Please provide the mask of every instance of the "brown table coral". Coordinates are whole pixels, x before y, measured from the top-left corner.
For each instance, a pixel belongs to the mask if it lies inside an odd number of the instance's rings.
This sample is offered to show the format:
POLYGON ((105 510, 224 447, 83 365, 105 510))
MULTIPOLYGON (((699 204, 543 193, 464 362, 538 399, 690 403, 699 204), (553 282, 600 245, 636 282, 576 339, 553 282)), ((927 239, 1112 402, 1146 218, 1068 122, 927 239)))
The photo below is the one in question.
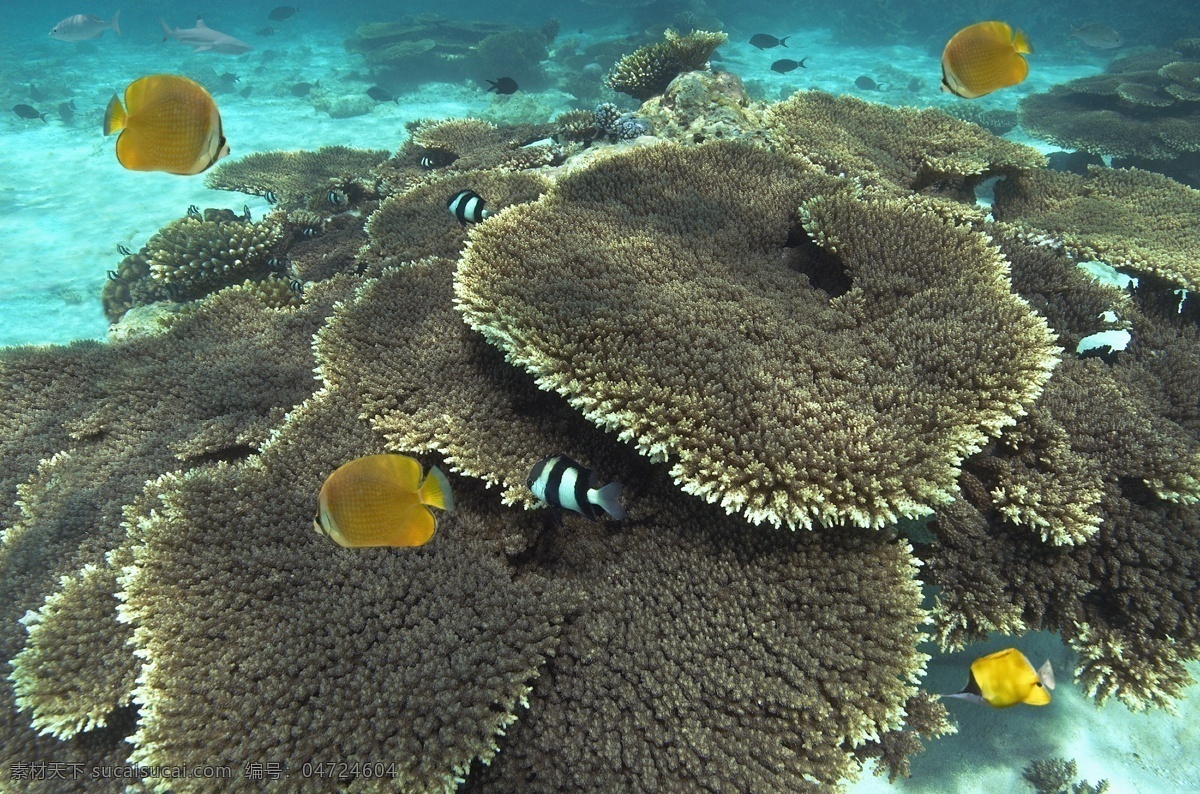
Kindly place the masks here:
POLYGON ((476 229, 458 272, 458 295, 468 322, 600 426, 614 430, 653 458, 668 458, 683 489, 758 521, 795 526, 845 522, 878 527, 904 516, 926 513, 953 494, 958 463, 1023 412, 1047 378, 1056 356, 1046 325, 1009 292, 1004 261, 978 237, 953 227, 917 204, 864 199, 790 158, 745 145, 717 143, 686 149, 660 145, 615 157, 563 179, 537 204, 515 208, 476 229))
POLYGON ((1200 151, 1200 62, 1195 55, 1162 49, 1128 56, 1113 61, 1104 74, 1081 78, 1023 98, 1019 105, 1020 122, 1031 134, 1064 147, 1115 157, 1114 165, 1131 164, 1165 173, 1197 185, 1197 155, 1200 151))
POLYGON ((1195 221, 1200 215, 1200 192, 1158 174, 1137 169, 1114 169, 1092 166, 1086 176, 1042 170, 1029 172, 996 184, 993 212, 996 218, 1022 226, 1032 232, 1050 236, 1078 258, 1101 260, 1132 275, 1156 278, 1194 292, 1200 289, 1200 232, 1195 221))

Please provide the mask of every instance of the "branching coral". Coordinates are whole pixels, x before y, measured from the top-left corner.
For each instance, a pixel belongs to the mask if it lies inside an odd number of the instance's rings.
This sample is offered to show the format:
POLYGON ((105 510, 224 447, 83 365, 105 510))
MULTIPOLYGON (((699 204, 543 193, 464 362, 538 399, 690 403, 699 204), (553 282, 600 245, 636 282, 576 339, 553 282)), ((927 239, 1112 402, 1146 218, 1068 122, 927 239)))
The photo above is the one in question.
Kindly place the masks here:
MULTIPOLYGON (((490 759, 497 734, 507 727, 545 655, 554 648, 564 600, 539 577, 509 577, 492 523, 466 509, 443 518, 434 541, 413 553, 341 549, 312 531, 313 497, 327 472, 378 443, 358 418, 354 394, 338 391, 320 395, 296 410, 259 459, 245 466, 195 470, 159 482, 163 508, 136 521, 135 563, 126 571, 123 616, 136 624, 135 638, 148 665, 136 693, 142 718, 131 759, 142 764, 229 763, 240 771, 249 760, 271 757, 293 768, 327 755, 350 762, 395 761, 394 775, 358 783, 360 790, 452 791, 473 758, 490 759)), ((177 781, 174 791, 203 790, 204 782, 177 781)))
POLYGON ((682 36, 669 29, 664 32, 664 40, 642 47, 620 59, 606 78, 606 84, 613 89, 643 101, 663 92, 674 78, 682 73, 703 68, 714 50, 728 39, 726 34, 701 31, 694 31, 682 36))
POLYGON ((1135 708, 1168 701, 1190 680, 1182 663, 1200 652, 1200 608, 1194 586, 1194 570, 1200 559, 1200 509, 1197 505, 1198 446, 1193 433, 1165 417, 1154 367, 1141 364, 1136 357, 1111 365, 1068 357, 1060 365, 1038 404, 1016 430, 1034 432, 1032 454, 1013 458, 998 451, 965 461, 962 482, 965 499, 938 510, 935 529, 938 540, 928 556, 926 571, 941 590, 935 617, 941 644, 956 648, 991 631, 1014 633, 1037 627, 1061 631, 1083 659, 1078 672, 1090 695, 1101 701, 1115 696, 1135 708), (1097 529, 1076 546, 1048 547, 1019 524, 992 484, 1013 476, 1040 487, 1039 498, 1050 502, 1051 512, 1042 507, 1035 514, 1047 518, 1086 506, 1097 529), (1038 438, 1062 433, 1067 447, 1039 446, 1038 438), (1046 479, 1051 472, 1062 472, 1062 480, 1047 488, 1046 479), (1071 473, 1081 460, 1086 480, 1071 473))
POLYGON ((952 118, 935 109, 892 108, 847 96, 835 96, 819 91, 803 91, 769 108, 764 121, 771 137, 782 150, 807 159, 831 174, 843 174, 870 184, 911 191, 940 193, 974 202, 973 188, 988 177, 1018 174, 1046 164, 1043 156, 1029 147, 1003 140, 975 125, 952 118))
POLYGON ((1156 50, 1114 60, 1105 74, 1081 78, 1052 87, 1049 91, 1024 97, 1019 104, 1020 121, 1030 133, 1068 148, 1121 157, 1138 157, 1164 162, 1200 150, 1200 82, 1195 79, 1200 61, 1168 50, 1156 50))
POLYGON ((270 271, 269 262, 284 233, 278 222, 269 219, 261 222, 215 222, 186 217, 167 225, 149 240, 140 255, 146 259, 149 277, 157 295, 179 301, 195 299, 226 286, 242 283, 248 277, 266 278, 270 271))
POLYGON ((517 170, 559 164, 565 156, 565 150, 556 144, 537 143, 556 133, 558 126, 551 124, 534 125, 530 124, 500 125, 474 118, 433 120, 427 119, 407 123, 409 137, 396 155, 399 163, 415 163, 428 157, 440 167, 450 166, 459 171, 491 169, 517 170))
POLYGON ((1200 192, 1160 175, 1137 169, 1114 169, 1091 166, 1087 177, 1044 170, 1029 172, 997 184, 993 212, 997 218, 1056 238, 1070 252, 1083 259, 1098 259, 1134 275, 1153 276, 1194 292, 1200 288, 1200 230, 1192 220, 1200 211, 1200 192))
POLYGON ((292 209, 305 206, 327 210, 329 206, 326 197, 331 181, 364 180, 362 187, 365 193, 372 193, 375 187, 367 176, 373 168, 388 159, 390 153, 382 150, 362 150, 341 146, 327 146, 314 151, 285 151, 257 152, 235 160, 225 160, 205 176, 205 184, 211 188, 264 196, 270 193, 286 208, 292 209))
MULTIPOLYGON (((361 388, 363 412, 396 449, 438 450, 454 469, 491 482, 520 479, 546 450, 565 449, 631 486, 632 525, 621 532, 573 523, 559 531, 530 514, 534 532, 496 529, 523 575, 543 575, 587 595, 564 630, 561 646, 535 683, 528 710, 508 731, 499 756, 472 781, 482 789, 566 790, 586 779, 589 789, 620 790, 693 779, 700 754, 712 760, 705 785, 731 791, 756 787, 804 791, 806 777, 831 782, 855 772, 858 762, 851 749, 874 734, 899 727, 899 706, 915 693, 908 680, 923 658, 909 645, 921 621, 904 547, 882 535, 851 533, 835 538, 757 530, 673 489, 661 466, 651 466, 578 417, 558 396, 538 390, 528 375, 504 363, 498 353, 462 324, 452 306, 451 262, 433 261, 389 269, 364 286, 319 335, 317 351, 329 393, 361 388), (889 627, 873 640, 894 650, 861 654, 854 650, 878 621, 889 627), (871 570, 875 584, 827 574, 830 568, 871 570), (610 724, 638 726, 614 744, 610 724)), ((933 713, 916 721, 926 731, 942 723, 933 713)), ((529 498, 512 486, 505 500, 529 498)))
POLYGON ((130 703, 139 666, 126 642, 133 637, 130 629, 116 625, 116 569, 89 563, 72 575, 62 577, 59 590, 49 597, 38 612, 29 612, 22 621, 29 634, 23 650, 13 658, 11 675, 17 707, 30 715, 32 728, 64 740, 108 724, 111 715, 130 703), (70 655, 63 654, 63 648, 94 646, 70 655), (80 660, 102 660, 101 664, 82 666, 80 660))
POLYGON ((844 521, 872 527, 927 511, 953 493, 958 462, 1015 419, 1036 396, 1056 358, 1047 327, 1008 291, 1005 262, 978 237, 953 227, 915 202, 866 201, 787 157, 736 144, 707 144, 692 149, 658 146, 635 150, 561 179, 544 199, 478 226, 459 268, 457 292, 468 322, 538 377, 541 387, 559 391, 598 425, 615 430, 652 458, 674 458, 673 473, 685 490, 762 521, 800 526, 844 521))
POLYGON ((123 509, 139 500, 145 481, 182 466, 177 451, 187 450, 188 465, 244 458, 267 433, 261 424, 308 396, 314 386, 308 341, 336 296, 328 287, 315 291, 303 308, 292 310, 267 309, 246 291, 226 291, 205 301, 203 308, 179 317, 159 334, 110 345, 79 344, 64 348, 6 350, 0 358, 0 381, 8 398, 0 409, 0 447, 7 463, 0 471, 0 484, 8 493, 0 551, 0 657, 7 662, 26 649, 19 666, 23 696, 37 722, 64 736, 77 727, 106 723, 109 727, 88 729, 63 742, 30 729, 31 713, 18 712, 6 670, 0 689, 0 776, 8 781, 10 764, 35 757, 85 763, 123 764, 128 753, 129 716, 124 709, 100 715, 103 703, 123 703, 112 682, 121 671, 112 654, 119 649, 113 592, 87 603, 76 597, 103 584, 108 554, 124 542, 123 509), (52 640, 85 615, 96 621, 88 634, 64 643, 52 640), (65 676, 54 683, 81 696, 66 704, 52 697, 42 673, 65 676), (21 618, 29 610, 44 610, 30 645, 21 618), (90 564, 98 571, 83 578, 84 590, 76 590, 76 575, 90 564))

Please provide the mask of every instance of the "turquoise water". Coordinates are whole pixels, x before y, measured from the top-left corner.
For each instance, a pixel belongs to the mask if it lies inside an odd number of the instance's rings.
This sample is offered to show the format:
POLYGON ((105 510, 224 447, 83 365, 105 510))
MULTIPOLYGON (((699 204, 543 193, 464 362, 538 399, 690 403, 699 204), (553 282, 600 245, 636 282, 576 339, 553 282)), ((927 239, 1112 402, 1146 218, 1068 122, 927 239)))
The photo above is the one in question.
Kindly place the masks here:
MULTIPOLYGON (((780 101, 799 89, 817 89, 899 107, 953 107, 962 101, 939 91, 941 46, 962 25, 997 14, 1025 28, 1035 43, 1028 80, 974 102, 980 109, 1014 111, 1023 97, 1104 71, 1112 57, 1200 35, 1200 23, 1190 6, 1160 5, 1146 11, 1106 3, 1091 8, 1092 20, 1079 19, 1075 8, 1044 4, 979 4, 977 18, 963 8, 918 3, 849 5, 835 15, 825 4, 642 5, 612 9, 598 3, 568 5, 528 2, 505 5, 467 3, 452 7, 363 3, 343 11, 306 7, 288 20, 269 20, 270 3, 214 5, 203 10, 206 23, 253 46, 243 55, 194 53, 178 41, 162 41, 157 15, 182 28, 192 24, 192 10, 144 2, 121 7, 121 34, 75 43, 52 40, 46 33, 62 18, 85 9, 54 2, 12 11, 0 49, 0 88, 8 103, 0 122, 0 237, 6 243, 0 269, 0 346, 62 344, 81 339, 105 340, 109 328, 99 297, 108 272, 122 260, 118 245, 135 251, 191 205, 248 210, 258 220, 272 209, 266 199, 205 188, 203 177, 125 171, 115 159, 113 139, 101 135, 101 119, 109 98, 141 75, 163 72, 193 75, 214 93, 234 159, 258 152, 338 145, 396 151, 405 141, 405 124, 419 119, 477 117, 503 123, 542 122, 570 109, 592 109, 598 96, 633 112, 638 102, 579 80, 600 82, 612 59, 583 74, 567 54, 610 40, 642 36, 643 44, 685 10, 718 22, 729 36, 713 65, 740 77, 753 100, 780 101), (420 12, 535 27, 554 17, 561 23, 537 75, 512 97, 486 91, 491 74, 427 76, 415 83, 389 76, 399 102, 371 102, 361 114, 336 119, 327 108, 340 100, 362 100, 367 88, 387 81, 344 44, 362 25, 420 12), (1092 49, 1066 36, 1068 22, 1098 21, 1121 30, 1126 44, 1117 50, 1092 49), (790 36, 788 48, 757 49, 748 43, 754 33, 790 36), (771 71, 773 61, 806 56, 806 67, 783 74, 771 71), (6 108, 27 103, 49 114, 46 120, 22 118, 6 108), (292 91, 302 81, 319 85, 303 97, 292 91), (887 87, 881 90, 859 87, 863 75, 887 87), (64 102, 75 102, 72 119, 56 112, 64 102), (225 73, 237 75, 218 90, 225 73)), ((1028 762, 1055 755, 1076 759, 1081 779, 1109 779, 1111 792, 1200 792, 1200 696, 1193 685, 1176 712, 1133 713, 1117 702, 1098 708, 1070 683, 1075 658, 1054 635, 1035 633, 1023 638, 998 638, 953 654, 934 654, 924 686, 936 693, 961 689, 972 658, 1016 644, 1036 664, 1049 657, 1062 672, 1052 708, 995 710, 956 700, 949 703, 959 734, 931 740, 913 762, 913 777, 890 786, 868 772, 851 791, 973 792, 1029 790, 1019 777, 1028 762)), ((1048 152, 1058 149, 1017 127, 1004 136, 1048 152)), ((116 9, 93 8, 105 17, 116 9)))

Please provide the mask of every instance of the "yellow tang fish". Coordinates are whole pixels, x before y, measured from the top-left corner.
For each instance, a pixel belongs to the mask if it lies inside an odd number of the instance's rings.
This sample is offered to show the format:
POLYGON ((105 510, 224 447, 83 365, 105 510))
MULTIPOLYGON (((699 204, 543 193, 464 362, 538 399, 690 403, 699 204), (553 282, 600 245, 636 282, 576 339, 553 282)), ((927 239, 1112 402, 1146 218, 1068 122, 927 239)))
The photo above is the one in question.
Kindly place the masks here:
POLYGON ((1009 707, 1021 703, 1039 706, 1048 704, 1051 700, 1048 690, 1052 690, 1055 686, 1053 669, 1048 659, 1036 672, 1024 655, 1016 648, 1010 648, 979 658, 972 663, 967 684, 963 691, 942 697, 960 698, 1001 708, 1009 707))
POLYGON ((1001 21, 988 21, 970 25, 957 32, 947 43, 942 56, 942 90, 964 98, 977 98, 998 89, 1018 84, 1028 75, 1028 64, 1023 55, 1033 53, 1032 46, 1024 33, 1001 21))
POLYGON ((453 498, 447 478, 435 465, 422 482, 422 465, 412 457, 396 454, 378 454, 352 460, 336 469, 325 481, 320 491, 317 516, 314 520, 314 529, 345 547, 396 546, 419 546, 429 541, 435 532, 436 519, 429 507, 448 511, 453 509, 453 498))
POLYGON ((230 152, 223 131, 219 112, 212 98, 204 88, 192 80, 177 75, 159 74, 139 78, 125 89, 124 106, 115 94, 106 108, 103 127, 105 135, 120 131, 116 146, 117 159, 127 169, 141 171, 161 171, 182 175, 200 174, 230 152))

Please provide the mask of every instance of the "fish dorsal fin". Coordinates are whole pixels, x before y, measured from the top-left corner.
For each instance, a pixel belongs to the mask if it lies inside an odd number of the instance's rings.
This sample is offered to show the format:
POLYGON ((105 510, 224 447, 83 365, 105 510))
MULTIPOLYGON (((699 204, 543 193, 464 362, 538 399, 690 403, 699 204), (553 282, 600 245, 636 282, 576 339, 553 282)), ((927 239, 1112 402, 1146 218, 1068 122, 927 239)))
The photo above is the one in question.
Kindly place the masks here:
POLYGON ((445 475, 437 466, 433 466, 421 486, 418 493, 421 503, 426 505, 447 511, 454 510, 454 501, 449 482, 445 475))
POLYGON ((205 30, 209 29, 202 18, 203 17, 197 17, 195 28, 200 29, 205 29, 205 30))
POLYGON ((1013 40, 1013 45, 1018 53, 1027 54, 1033 54, 1034 50, 1026 34, 1020 29, 1015 29, 1013 40))

